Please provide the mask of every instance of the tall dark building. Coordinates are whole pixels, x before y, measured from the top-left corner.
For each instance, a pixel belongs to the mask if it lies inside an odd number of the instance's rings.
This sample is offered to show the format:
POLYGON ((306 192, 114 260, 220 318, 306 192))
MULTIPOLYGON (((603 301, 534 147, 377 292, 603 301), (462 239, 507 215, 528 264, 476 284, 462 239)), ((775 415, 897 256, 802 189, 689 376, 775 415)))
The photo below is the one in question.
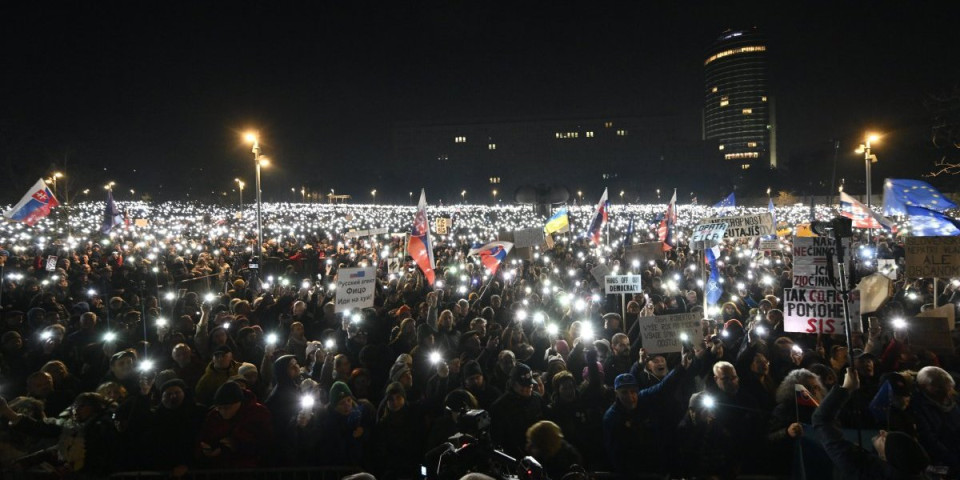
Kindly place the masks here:
POLYGON ((762 167, 773 168, 777 167, 776 144, 776 128, 773 101, 769 88, 766 39, 755 29, 725 31, 709 48, 704 62, 705 78, 705 100, 703 116, 703 135, 724 164, 740 171, 762 167))

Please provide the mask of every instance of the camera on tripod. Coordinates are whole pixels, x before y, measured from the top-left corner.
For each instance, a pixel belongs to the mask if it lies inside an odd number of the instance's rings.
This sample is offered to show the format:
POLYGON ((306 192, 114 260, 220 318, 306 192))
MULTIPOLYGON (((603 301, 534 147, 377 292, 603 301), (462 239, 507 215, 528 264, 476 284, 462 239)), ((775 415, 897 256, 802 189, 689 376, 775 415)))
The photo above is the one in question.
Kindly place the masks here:
POLYGON ((814 221, 810 223, 810 227, 813 232, 820 236, 831 236, 835 238, 853 237, 852 224, 852 219, 844 217, 836 217, 828 221, 814 221))
POLYGON ((490 437, 489 429, 492 422, 489 412, 481 409, 462 410, 457 419, 458 433, 450 437, 447 442, 433 449, 426 454, 424 464, 421 469, 422 478, 443 480, 450 479, 457 479, 470 472, 484 473, 495 478, 514 478, 536 480, 545 478, 542 467, 537 460, 529 456, 523 458, 519 461, 501 450, 496 449, 490 437))

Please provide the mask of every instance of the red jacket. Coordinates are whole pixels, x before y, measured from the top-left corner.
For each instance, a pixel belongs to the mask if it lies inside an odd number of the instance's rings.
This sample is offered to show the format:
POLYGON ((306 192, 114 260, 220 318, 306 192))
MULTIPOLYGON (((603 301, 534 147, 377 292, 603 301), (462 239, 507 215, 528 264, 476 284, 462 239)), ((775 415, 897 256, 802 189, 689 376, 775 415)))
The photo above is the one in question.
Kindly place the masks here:
POLYGON ((270 412, 266 407, 247 396, 235 416, 229 420, 224 420, 216 409, 212 409, 208 412, 201 429, 196 449, 197 457, 201 460, 201 464, 209 468, 253 468, 263 466, 271 448, 273 436, 270 412), (212 450, 221 449, 220 455, 211 457, 203 455, 200 442, 210 445, 212 450), (232 438, 233 448, 226 447, 220 441, 226 438, 232 438))

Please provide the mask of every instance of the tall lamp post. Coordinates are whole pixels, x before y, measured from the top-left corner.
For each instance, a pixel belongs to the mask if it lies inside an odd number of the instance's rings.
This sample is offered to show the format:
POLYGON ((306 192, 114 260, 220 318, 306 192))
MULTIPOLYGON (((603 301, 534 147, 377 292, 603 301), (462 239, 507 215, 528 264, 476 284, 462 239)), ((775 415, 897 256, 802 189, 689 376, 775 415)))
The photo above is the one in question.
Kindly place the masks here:
MULTIPOLYGON (((864 154, 866 189, 866 205, 868 209, 871 209, 872 192, 871 189, 871 164, 877 162, 877 157, 871 153, 871 144, 875 143, 879 140, 879 136, 875 134, 868 134, 864 143, 860 145, 856 152, 864 154)), ((867 240, 869 244, 871 241, 871 229, 867 228, 867 240)))
POLYGON ((235 178, 235 182, 237 183, 239 191, 239 200, 240 204, 239 209, 239 219, 242 220, 243 216, 243 199, 242 194, 245 183, 241 180, 239 178, 235 178))
POLYGON ((257 207, 256 213, 257 233, 257 246, 255 251, 257 258, 257 274, 259 278, 259 267, 262 260, 262 216, 261 187, 261 167, 264 162, 261 158, 261 149, 259 145, 258 138, 255 133, 247 133, 246 140, 252 144, 252 152, 254 156, 256 171, 256 178, 255 182, 257 207))
POLYGON ((371 190, 372 202, 375 206, 376 202, 376 195, 377 191, 378 190, 375 189, 371 190))
POLYGON ((461 193, 461 203, 465 203, 465 196, 467 192, 464 188, 461 193))

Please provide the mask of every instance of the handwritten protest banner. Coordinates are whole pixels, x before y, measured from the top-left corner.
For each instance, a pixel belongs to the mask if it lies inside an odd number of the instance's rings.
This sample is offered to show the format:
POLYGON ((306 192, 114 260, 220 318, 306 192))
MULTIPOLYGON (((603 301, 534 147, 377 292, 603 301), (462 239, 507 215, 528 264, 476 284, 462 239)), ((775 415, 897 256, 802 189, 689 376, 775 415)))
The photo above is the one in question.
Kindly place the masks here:
POLYGON ((727 227, 723 237, 726 239, 732 239, 770 235, 776 232, 771 213, 763 213, 761 214, 742 216, 719 217, 704 219, 700 224, 726 223, 727 227))
POLYGON ((905 273, 908 278, 947 278, 960 276, 960 235, 951 237, 907 237, 905 243, 905 251, 906 269, 905 273))
POLYGON ((695 312, 671 315, 662 315, 638 318, 642 340, 643 347, 648 354, 657 354, 677 352, 681 352, 681 333, 685 333, 691 342, 701 338, 701 320, 704 316, 700 313, 695 312))
POLYGON ((640 275, 608 275, 604 277, 605 282, 605 294, 623 294, 640 293, 642 292, 640 275))
MULTIPOLYGON (((784 331, 791 332, 835 334, 844 332, 844 313, 841 295, 833 290, 822 290, 790 288, 784 290, 784 331)), ((850 292, 850 300, 849 304, 852 320, 853 331, 858 332, 862 330, 860 319, 860 299, 859 290, 850 292)))

